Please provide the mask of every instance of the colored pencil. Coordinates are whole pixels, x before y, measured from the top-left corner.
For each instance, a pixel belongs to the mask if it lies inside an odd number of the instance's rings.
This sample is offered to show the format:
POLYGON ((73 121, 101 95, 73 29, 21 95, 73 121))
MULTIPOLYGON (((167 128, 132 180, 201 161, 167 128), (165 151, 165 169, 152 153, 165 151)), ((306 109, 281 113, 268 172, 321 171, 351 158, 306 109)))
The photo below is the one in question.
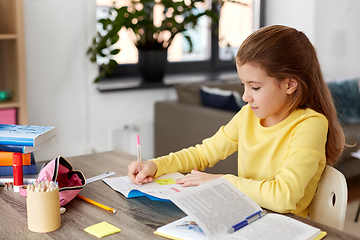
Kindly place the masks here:
POLYGON ((94 205, 104 209, 113 213, 116 213, 116 210, 107 206, 104 205, 95 201, 85 197, 81 195, 77 194, 77 197, 94 205))

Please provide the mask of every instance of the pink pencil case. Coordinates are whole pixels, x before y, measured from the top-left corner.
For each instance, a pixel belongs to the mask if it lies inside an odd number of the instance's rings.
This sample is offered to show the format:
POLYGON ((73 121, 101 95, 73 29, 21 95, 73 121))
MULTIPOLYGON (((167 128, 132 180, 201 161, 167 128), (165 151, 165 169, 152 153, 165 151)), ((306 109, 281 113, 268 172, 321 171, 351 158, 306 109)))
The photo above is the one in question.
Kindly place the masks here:
POLYGON ((66 159, 61 156, 59 156, 48 163, 40 172, 37 180, 40 181, 46 180, 53 181, 58 183, 59 187, 60 206, 64 206, 69 202, 76 197, 76 196, 83 188, 86 184, 86 179, 84 175, 81 171, 73 170, 72 166, 66 159))

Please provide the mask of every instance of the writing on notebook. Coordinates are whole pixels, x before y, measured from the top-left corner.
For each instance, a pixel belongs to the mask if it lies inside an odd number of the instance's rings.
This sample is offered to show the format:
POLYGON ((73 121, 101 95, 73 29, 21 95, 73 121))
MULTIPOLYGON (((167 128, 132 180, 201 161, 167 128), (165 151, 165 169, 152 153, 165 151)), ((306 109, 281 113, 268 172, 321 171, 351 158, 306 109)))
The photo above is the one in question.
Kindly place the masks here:
POLYGON ((104 178, 103 181, 116 191, 120 192, 122 194, 127 198, 132 198, 137 197, 146 196, 153 200, 169 200, 171 195, 181 192, 186 190, 188 188, 183 188, 180 184, 176 184, 175 180, 184 176, 182 173, 174 173, 166 174, 160 177, 155 179, 153 182, 144 184, 142 186, 132 183, 128 176, 109 178, 104 178))
POLYGON ((165 185, 176 184, 175 180, 170 178, 169 179, 165 179, 153 180, 160 185, 165 185))

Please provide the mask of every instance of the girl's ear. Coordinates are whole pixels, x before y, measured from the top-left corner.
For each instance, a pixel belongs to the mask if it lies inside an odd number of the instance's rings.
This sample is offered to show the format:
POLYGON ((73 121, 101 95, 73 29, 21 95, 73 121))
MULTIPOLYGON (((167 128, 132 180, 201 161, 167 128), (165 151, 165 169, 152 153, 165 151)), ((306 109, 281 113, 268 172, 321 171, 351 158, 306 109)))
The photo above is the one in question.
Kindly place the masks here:
POLYGON ((298 86, 298 84, 296 80, 292 78, 289 78, 287 81, 287 94, 291 95, 291 94, 295 92, 298 86))

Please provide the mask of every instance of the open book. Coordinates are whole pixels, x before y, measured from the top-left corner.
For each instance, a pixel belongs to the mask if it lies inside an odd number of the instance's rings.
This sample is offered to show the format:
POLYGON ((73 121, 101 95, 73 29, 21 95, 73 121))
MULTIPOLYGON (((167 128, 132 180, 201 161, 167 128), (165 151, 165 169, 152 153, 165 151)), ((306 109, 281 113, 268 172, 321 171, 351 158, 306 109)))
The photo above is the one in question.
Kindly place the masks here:
POLYGON ((120 192, 122 194, 127 198, 132 198, 137 197, 146 196, 152 200, 165 201, 169 201, 171 195, 190 189, 191 188, 185 188, 178 184, 176 184, 175 180, 183 177, 185 175, 175 172, 177 173, 166 174, 160 177, 156 178, 153 182, 141 185, 143 186, 132 183, 128 176, 108 178, 101 179, 116 191, 120 192))
POLYGON ((188 216, 161 227, 157 229, 154 233, 172 239, 197 239, 201 240, 210 239, 240 239, 245 240, 266 239, 273 240, 292 239, 303 240, 320 239, 327 234, 319 229, 284 215, 274 213, 270 213, 247 225, 232 233, 227 233, 233 226, 243 221, 250 216, 257 212, 262 211, 261 207, 230 183, 222 177, 218 179, 170 196, 171 200, 182 210, 188 215, 188 216))

